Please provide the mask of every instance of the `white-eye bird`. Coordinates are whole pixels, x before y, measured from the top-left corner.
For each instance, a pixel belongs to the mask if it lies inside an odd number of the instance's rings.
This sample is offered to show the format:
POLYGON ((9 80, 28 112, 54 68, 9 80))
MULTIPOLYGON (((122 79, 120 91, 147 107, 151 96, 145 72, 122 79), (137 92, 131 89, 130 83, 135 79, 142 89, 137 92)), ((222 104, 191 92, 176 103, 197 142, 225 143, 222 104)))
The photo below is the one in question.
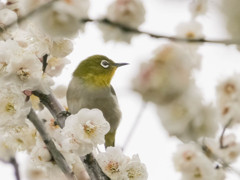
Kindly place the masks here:
POLYGON ((114 90, 110 83, 113 76, 117 68, 124 65, 126 65, 129 63, 116 63, 110 59, 105 56, 101 55, 95 55, 89 57, 81 62, 76 69, 73 74, 72 79, 68 87, 67 94, 67 100, 69 111, 70 113, 75 114, 82 108, 88 108, 90 109, 97 108, 101 110, 105 118, 110 124, 110 130, 105 136, 105 147, 114 146, 115 142, 115 134, 121 118, 121 112, 119 108, 118 101, 114 90))

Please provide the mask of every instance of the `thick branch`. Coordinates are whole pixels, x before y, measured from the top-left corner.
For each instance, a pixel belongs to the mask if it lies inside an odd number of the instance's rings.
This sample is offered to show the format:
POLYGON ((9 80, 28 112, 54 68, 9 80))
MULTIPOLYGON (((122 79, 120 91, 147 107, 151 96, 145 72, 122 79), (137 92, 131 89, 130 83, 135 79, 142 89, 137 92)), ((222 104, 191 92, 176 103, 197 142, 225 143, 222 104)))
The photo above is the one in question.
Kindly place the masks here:
MULTIPOLYGON (((36 91, 34 91, 33 94, 39 97, 41 102, 42 103, 47 107, 62 129, 64 127, 67 116, 70 114, 63 110, 64 109, 53 95, 53 94, 46 95, 36 91)), ((92 180, 109 180, 109 179, 102 171, 100 167, 97 162, 92 153, 89 154, 81 158, 83 161, 85 167, 91 179, 92 180)))
POLYGON ((54 160, 60 168, 65 175, 70 179, 76 179, 73 172, 72 171, 68 165, 65 159, 62 154, 58 151, 54 143, 48 133, 46 131, 43 122, 41 121, 40 120, 33 109, 31 109, 30 114, 29 112, 28 118, 34 125, 38 131, 47 147, 52 156, 54 160))
POLYGON ((198 39, 191 39, 164 35, 156 34, 140 30, 127 26, 126 25, 114 22, 106 18, 102 19, 94 19, 86 18, 79 21, 83 23, 92 22, 100 23, 104 24, 118 28, 125 32, 129 33, 140 34, 144 34, 149 36, 153 38, 164 39, 168 39, 177 42, 197 43, 207 43, 224 44, 228 45, 231 44, 240 44, 240 40, 226 39, 219 40, 211 39, 206 39, 202 38, 198 39))
POLYGON ((57 124, 62 128, 64 127, 66 118, 67 118, 69 114, 65 111, 65 110, 59 103, 52 93, 51 93, 48 95, 46 95, 42 93, 37 91, 33 91, 32 93, 40 98, 41 103, 44 104, 51 113, 56 121, 57 124))
POLYGON ((81 158, 81 159, 84 163, 85 168, 89 174, 89 175, 92 179, 93 180, 110 180, 110 178, 105 175, 102 171, 92 153, 91 153, 87 155, 81 158))

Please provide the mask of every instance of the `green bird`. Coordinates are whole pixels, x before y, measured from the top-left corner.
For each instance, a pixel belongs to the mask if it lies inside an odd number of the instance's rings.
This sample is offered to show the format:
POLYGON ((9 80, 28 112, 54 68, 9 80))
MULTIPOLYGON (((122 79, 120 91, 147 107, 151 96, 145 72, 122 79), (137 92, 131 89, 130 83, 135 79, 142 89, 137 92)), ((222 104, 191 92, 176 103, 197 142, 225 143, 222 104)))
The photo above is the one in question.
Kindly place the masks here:
POLYGON ((110 59, 105 56, 101 55, 95 55, 89 57, 81 62, 76 69, 73 74, 72 79, 68 87, 67 94, 67 100, 68 106, 70 113, 75 114, 82 108, 86 108, 90 109, 97 108, 101 110, 105 118, 110 124, 110 130, 105 136, 105 147, 114 146, 115 142, 115 136, 121 117, 121 111, 120 111, 116 94, 111 84, 111 80, 117 68, 124 65, 126 65, 129 63, 116 63, 110 59))

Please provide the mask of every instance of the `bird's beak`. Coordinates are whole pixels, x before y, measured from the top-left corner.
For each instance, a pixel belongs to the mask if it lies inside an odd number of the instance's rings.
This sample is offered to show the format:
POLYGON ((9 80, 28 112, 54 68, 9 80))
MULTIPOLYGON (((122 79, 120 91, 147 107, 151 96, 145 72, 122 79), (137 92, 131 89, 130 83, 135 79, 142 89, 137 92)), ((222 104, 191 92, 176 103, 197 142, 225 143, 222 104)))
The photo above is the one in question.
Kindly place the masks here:
POLYGON ((114 63, 113 65, 117 67, 121 67, 122 66, 130 64, 128 63, 114 63))

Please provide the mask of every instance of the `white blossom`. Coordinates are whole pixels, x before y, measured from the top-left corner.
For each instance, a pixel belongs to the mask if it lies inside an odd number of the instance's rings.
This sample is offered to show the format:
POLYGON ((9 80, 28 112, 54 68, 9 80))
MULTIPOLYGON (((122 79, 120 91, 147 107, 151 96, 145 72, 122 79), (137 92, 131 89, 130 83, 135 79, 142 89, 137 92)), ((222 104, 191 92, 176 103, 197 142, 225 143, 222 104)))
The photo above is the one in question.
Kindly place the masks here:
POLYGON ((208 0, 192 0, 190 4, 189 5, 189 9, 193 18, 197 17, 197 16, 206 14, 206 13, 208 9, 208 0))
POLYGON ((48 9, 40 15, 37 16, 37 21, 40 28, 41 28, 52 37, 54 38, 65 37, 71 38, 77 35, 78 31, 83 25, 80 24, 81 17, 82 18, 86 18, 87 16, 89 5, 89 1, 87 0, 76 0, 66 1, 62 0, 54 3, 51 8, 48 9))
POLYGON ((37 136, 37 139, 36 144, 32 150, 30 155, 33 162, 38 165, 42 165, 47 162, 50 162, 52 159, 52 157, 48 149, 47 148, 47 147, 42 140, 40 136, 37 136))
POLYGON ((105 120, 101 111, 97 109, 91 109, 93 110, 85 109, 81 109, 77 114, 69 116, 67 119, 65 123, 65 127, 63 129, 61 133, 65 138, 66 139, 61 142, 61 146, 68 151, 74 151, 80 154, 84 155, 92 151, 93 147, 97 145, 98 144, 102 144, 106 141, 104 139, 105 135, 110 129, 109 123, 105 120))
POLYGON ((36 142, 36 130, 33 126, 32 124, 23 124, 25 125, 10 127, 6 130, 5 131, 5 135, 4 133, 3 139, 5 139, 5 145, 9 147, 11 147, 12 150, 19 151, 26 151, 30 152, 34 147, 36 142))
POLYGON ((162 46, 162 47, 157 49, 152 59, 147 63, 142 64, 139 74, 136 77, 133 82, 133 86, 134 90, 140 93, 145 101, 151 101, 158 104, 164 104, 170 102, 181 95, 188 87, 191 82, 191 75, 193 67, 195 66, 198 59, 196 59, 187 51, 180 46, 176 44, 171 43, 162 46))
POLYGON ((53 45, 50 51, 51 51, 51 55, 55 57, 63 58, 64 57, 71 53, 73 49, 73 45, 71 41, 67 39, 61 39, 59 40, 55 40, 53 43, 53 45))
POLYGON ((240 105, 240 88, 239 84, 240 84, 239 78, 239 74, 235 74, 225 79, 220 82, 219 83, 216 88, 217 104, 219 110, 219 114, 221 119, 222 124, 225 125, 231 120, 230 127, 236 125, 234 124, 239 124, 240 120, 240 113, 238 109, 239 109, 240 105))
POLYGON ((126 166, 129 159, 128 157, 124 155, 120 149, 121 148, 113 147, 108 147, 105 153, 102 153, 98 154, 96 158, 101 168, 105 174, 113 180, 115 180, 124 179, 122 180, 128 179, 128 174, 126 170, 126 166))
POLYGON ((50 49, 52 48, 53 44, 53 40, 45 33, 39 30, 39 28, 35 25, 31 23, 29 23, 21 29, 18 29, 12 33, 12 39, 13 39, 23 48, 27 51, 31 53, 36 55, 38 58, 42 58, 45 54, 50 54, 50 49))
POLYGON ((6 128, 10 126, 19 125, 25 124, 25 120, 27 116, 30 111, 30 105, 29 103, 24 100, 26 100, 26 96, 20 91, 19 91, 18 87, 12 84, 12 85, 5 86, 1 86, 0 89, 0 105, 1 103, 0 110, 0 127, 2 128, 6 128))
POLYGON ((13 11, 9 9, 0 9, 0 28, 3 28, 8 25, 12 23, 17 20, 17 14, 13 11))
POLYGON ((219 140, 216 141, 216 140, 208 138, 204 138, 204 142, 203 140, 204 145, 208 148, 211 153, 223 162, 228 164, 233 163, 236 161, 240 154, 240 144, 237 140, 235 135, 231 133, 232 134, 224 135, 223 137, 221 146, 220 147, 219 140))
POLYGON ((176 30, 177 36, 184 38, 191 39, 200 39, 204 37, 202 28, 202 24, 196 21, 193 21, 192 19, 192 21, 181 23, 176 27, 176 30))
MULTIPOLYGON (((143 4, 140 0, 116 0, 111 4, 108 6, 107 14, 104 16, 108 19, 114 22, 127 26, 134 28, 137 28, 144 22, 145 18, 145 10, 143 4)), ((125 41, 129 43, 133 35, 134 34, 128 33, 123 33, 122 30, 106 25, 100 24, 99 27, 102 31, 104 40, 107 41, 111 40, 120 41, 125 41)))
POLYGON ((145 165, 142 163, 141 162, 138 155, 133 155, 132 159, 128 162, 126 166, 126 170, 128 175, 129 180, 147 180, 148 175, 146 169, 145 165))
POLYGON ((59 58, 51 56, 49 57, 48 58, 47 64, 48 63, 46 70, 46 73, 51 76, 56 76, 60 75, 62 71, 66 64, 68 64, 71 62, 66 58, 59 58))
POLYGON ((206 105, 202 103, 202 98, 200 92, 198 92, 197 88, 193 86, 187 90, 183 95, 171 102, 165 105, 158 106, 158 112, 161 122, 165 128, 171 136, 176 136, 183 141, 196 140, 200 137, 204 136, 209 137, 214 136, 218 128, 217 119, 216 121, 217 116, 216 109, 210 105, 206 105))
POLYGON ((177 151, 174 155, 173 159, 176 170, 180 171, 182 174, 182 180, 210 180, 208 179, 217 180, 222 180, 225 178, 224 173, 221 169, 215 169, 213 163, 204 155, 199 147, 195 144, 183 144, 178 146, 177 151))

